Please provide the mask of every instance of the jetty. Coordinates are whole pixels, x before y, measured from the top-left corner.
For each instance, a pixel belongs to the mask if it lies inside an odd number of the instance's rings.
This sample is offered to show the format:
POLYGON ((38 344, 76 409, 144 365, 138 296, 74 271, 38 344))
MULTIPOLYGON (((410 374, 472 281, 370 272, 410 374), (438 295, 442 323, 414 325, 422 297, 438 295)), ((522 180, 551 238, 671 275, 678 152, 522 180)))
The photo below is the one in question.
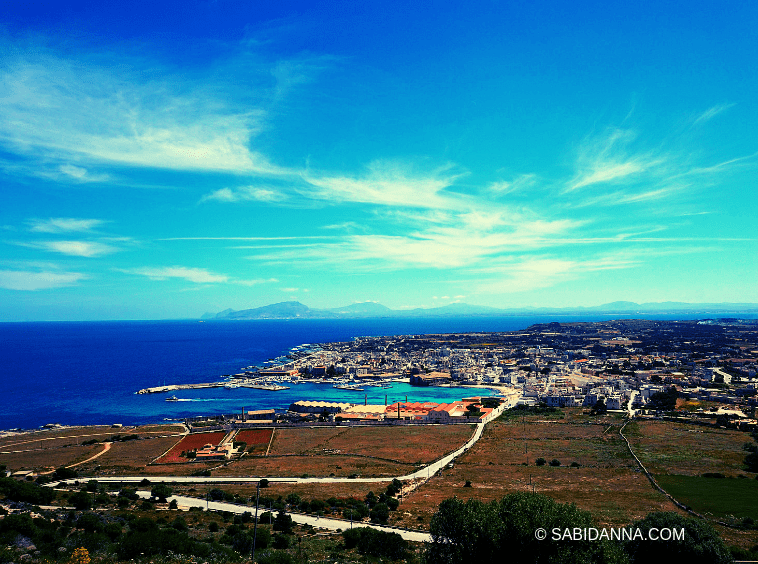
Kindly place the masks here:
POLYGON ((225 382, 220 382, 201 383, 191 384, 185 384, 167 385, 145 388, 137 391, 136 394, 147 394, 168 392, 178 390, 194 389, 213 388, 218 388, 223 387, 229 382, 225 382))

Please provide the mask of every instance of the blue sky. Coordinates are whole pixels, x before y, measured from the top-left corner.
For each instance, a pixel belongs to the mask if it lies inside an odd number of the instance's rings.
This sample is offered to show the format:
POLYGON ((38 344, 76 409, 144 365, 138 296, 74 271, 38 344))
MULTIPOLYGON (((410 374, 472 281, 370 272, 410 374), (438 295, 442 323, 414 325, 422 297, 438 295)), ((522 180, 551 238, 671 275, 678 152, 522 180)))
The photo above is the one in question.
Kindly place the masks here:
POLYGON ((373 300, 393 308, 432 307, 457 301, 500 307, 597 305, 613 301, 757 302, 758 101, 758 6, 752 2, 688 3, 529 2, 427 3, 212 2, 6 2, 0 22, 0 320, 175 319, 296 299, 312 307, 332 307, 373 300))

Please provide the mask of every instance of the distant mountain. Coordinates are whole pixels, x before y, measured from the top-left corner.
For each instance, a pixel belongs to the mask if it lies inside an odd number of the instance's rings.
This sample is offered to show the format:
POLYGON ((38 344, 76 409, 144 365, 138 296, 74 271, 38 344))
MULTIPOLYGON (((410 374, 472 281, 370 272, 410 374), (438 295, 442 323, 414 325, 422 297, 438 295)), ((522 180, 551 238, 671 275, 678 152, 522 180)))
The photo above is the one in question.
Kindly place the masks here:
POLYGON ((452 303, 447 305, 433 308, 418 308, 410 310, 402 310, 396 311, 396 314, 405 317, 446 317, 451 316, 456 317, 473 316, 494 315, 492 316, 502 315, 509 312, 505 310, 492 307, 471 305, 463 303, 452 303))
POLYGON ((613 314, 658 314, 683 312, 690 313, 701 313, 705 316, 721 313, 758 313, 758 304, 745 303, 695 304, 680 302, 667 302, 638 304, 634 302, 620 301, 588 307, 554 308, 513 308, 505 309, 461 303, 455 303, 433 308, 418 308, 407 310, 394 310, 375 302, 354 303, 341 308, 315 309, 296 301, 290 301, 249 309, 235 311, 229 308, 217 314, 203 314, 202 319, 236 320, 251 319, 344 319, 392 317, 404 318, 437 317, 493 316, 508 315, 543 315, 556 314, 565 315, 574 313, 613 314))
POLYGON ((229 310, 219 313, 215 318, 220 319, 282 319, 305 318, 333 318, 338 316, 325 311, 319 310, 313 310, 301 303, 296 301, 278 303, 256 308, 237 311, 229 310))
MULTIPOLYGON (((355 303, 344 307, 325 310, 320 310, 331 312, 337 315, 356 317, 380 317, 394 315, 396 312, 381 304, 374 302, 363 302, 361 303, 355 303)), ((311 310, 314 311, 320 311, 318 310, 311 310)))

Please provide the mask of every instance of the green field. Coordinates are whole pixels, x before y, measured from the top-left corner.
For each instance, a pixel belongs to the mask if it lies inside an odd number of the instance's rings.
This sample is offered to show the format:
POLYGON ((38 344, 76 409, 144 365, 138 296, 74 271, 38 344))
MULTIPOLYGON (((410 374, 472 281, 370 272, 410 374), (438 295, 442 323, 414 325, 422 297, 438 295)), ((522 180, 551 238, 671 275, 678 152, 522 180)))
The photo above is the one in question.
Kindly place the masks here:
POLYGON ((727 518, 731 516, 740 520, 749 517, 758 522, 758 480, 752 479, 728 478, 706 478, 695 476, 673 475, 657 475, 655 477, 659 484, 677 500, 689 506, 695 511, 707 517, 727 518))

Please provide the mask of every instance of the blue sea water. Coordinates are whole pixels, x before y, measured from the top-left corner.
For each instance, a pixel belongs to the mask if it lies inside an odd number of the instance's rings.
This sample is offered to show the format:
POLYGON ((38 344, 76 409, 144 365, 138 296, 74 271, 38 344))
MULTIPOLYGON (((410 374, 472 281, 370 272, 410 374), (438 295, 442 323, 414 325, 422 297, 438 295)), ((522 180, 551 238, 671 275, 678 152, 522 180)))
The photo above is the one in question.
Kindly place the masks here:
POLYGON ((608 316, 550 317, 521 317, 409 319, 211 321, 201 323, 196 320, 160 321, 0 323, 0 429, 35 428, 48 423, 72 424, 137 424, 191 416, 237 412, 241 409, 285 408, 294 401, 304 399, 362 402, 366 392, 370 403, 389 401, 447 401, 458 398, 464 390, 444 388, 416 388, 396 383, 392 389, 366 388, 365 392, 338 390, 329 385, 301 384, 276 392, 243 388, 227 389, 182 390, 175 394, 185 402, 165 402, 166 394, 136 395, 138 389, 166 384, 207 382, 278 356, 301 344, 346 341, 362 336, 517 330, 533 324, 554 321, 598 321, 608 316))

